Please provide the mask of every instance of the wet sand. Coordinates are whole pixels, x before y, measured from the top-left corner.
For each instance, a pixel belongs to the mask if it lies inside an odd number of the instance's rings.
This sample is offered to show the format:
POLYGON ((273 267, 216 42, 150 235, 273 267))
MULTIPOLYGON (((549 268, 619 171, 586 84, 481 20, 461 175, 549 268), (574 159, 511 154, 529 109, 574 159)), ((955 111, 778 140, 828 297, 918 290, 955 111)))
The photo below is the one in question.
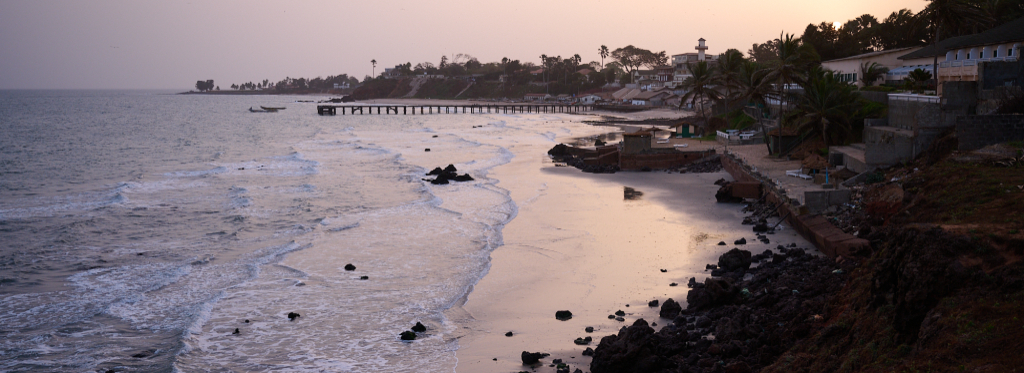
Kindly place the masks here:
POLYGON ((457 372, 527 371, 519 359, 522 351, 551 353, 540 372, 555 371, 546 365, 558 358, 589 373, 590 358, 581 354, 586 347, 596 347, 601 338, 640 318, 663 325, 671 320, 658 319, 659 308, 648 307, 648 301, 672 298, 685 304, 686 283, 691 276, 701 281, 710 274, 704 270, 706 263, 716 263, 718 256, 733 247, 732 242, 744 236, 751 243, 742 248, 757 254, 776 245, 793 243, 805 248, 810 245, 789 228, 770 236, 771 244, 758 243, 750 226, 741 225, 743 204, 717 204, 713 196, 718 187, 712 183, 719 178, 731 179, 727 173, 695 174, 642 173, 586 174, 574 168, 556 167, 545 156, 550 144, 521 144, 511 149, 517 156, 508 164, 495 168, 489 175, 502 181, 497 186, 509 190, 519 214, 502 230, 504 245, 493 251, 490 272, 478 283, 463 306, 452 308, 448 317, 468 320, 459 343, 457 372), (570 321, 555 320, 557 310, 570 310, 574 315, 570 321), (643 193, 638 199, 625 200, 625 186, 643 193), (624 323, 607 318, 618 309, 626 313, 624 323), (590 346, 574 345, 574 338, 592 336, 590 346), (592 334, 583 331, 588 325, 596 328, 592 334), (718 246, 718 241, 725 241, 730 245, 718 246))

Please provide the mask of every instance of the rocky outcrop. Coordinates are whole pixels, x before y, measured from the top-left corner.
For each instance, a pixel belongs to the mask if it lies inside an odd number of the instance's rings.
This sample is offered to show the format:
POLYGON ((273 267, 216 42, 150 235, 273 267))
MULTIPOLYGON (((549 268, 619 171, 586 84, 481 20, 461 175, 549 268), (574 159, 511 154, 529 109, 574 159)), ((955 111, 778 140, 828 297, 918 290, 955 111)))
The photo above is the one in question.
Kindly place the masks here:
MULTIPOLYGON (((611 336, 603 337, 594 352, 590 372, 756 372, 772 362, 796 342, 825 326, 820 316, 830 295, 842 288, 846 275, 854 264, 850 260, 838 265, 834 260, 806 255, 798 255, 786 260, 763 262, 757 267, 748 270, 749 280, 738 280, 728 277, 708 279, 689 290, 687 308, 671 318, 671 322, 657 332, 641 320, 611 336)), ((663 312, 670 301, 663 302, 663 312)), ((739 269, 746 264, 741 259, 739 269)), ((673 316, 672 311, 661 316, 673 316)))

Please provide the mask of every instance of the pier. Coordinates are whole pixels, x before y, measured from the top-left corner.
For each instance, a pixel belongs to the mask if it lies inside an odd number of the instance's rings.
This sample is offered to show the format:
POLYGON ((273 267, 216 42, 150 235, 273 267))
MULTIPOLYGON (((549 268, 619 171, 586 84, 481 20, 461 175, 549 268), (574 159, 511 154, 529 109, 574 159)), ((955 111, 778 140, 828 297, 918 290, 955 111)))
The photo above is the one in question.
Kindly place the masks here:
POLYGON ((513 105, 498 104, 494 105, 317 105, 318 115, 337 115, 339 110, 343 116, 347 114, 356 115, 365 115, 369 114, 384 115, 412 115, 474 113, 478 114, 493 113, 497 114, 520 113, 580 113, 594 110, 594 105, 549 104, 531 105, 513 105))

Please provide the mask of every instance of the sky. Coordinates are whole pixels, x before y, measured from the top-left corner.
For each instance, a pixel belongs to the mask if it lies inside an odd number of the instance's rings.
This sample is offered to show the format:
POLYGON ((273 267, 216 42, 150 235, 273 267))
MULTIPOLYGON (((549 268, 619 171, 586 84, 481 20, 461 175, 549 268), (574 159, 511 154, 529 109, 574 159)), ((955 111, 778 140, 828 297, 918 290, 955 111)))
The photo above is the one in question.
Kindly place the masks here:
POLYGON ((482 0, 243 1, 169 0, 0 0, 0 89, 190 89, 197 80, 213 79, 224 90, 233 83, 346 74, 361 78, 374 72, 370 60, 377 60, 376 74, 397 64, 427 62, 437 65, 442 55, 469 54, 484 62, 500 61, 502 57, 537 63, 541 54, 566 57, 579 53, 584 62, 601 61, 597 51, 602 44, 613 50, 627 45, 674 54, 693 52, 699 38, 707 39, 708 53, 720 53, 732 47, 746 53, 751 45, 779 37, 780 31, 800 35, 809 23, 842 22, 869 13, 881 19, 904 7, 918 13, 928 2, 924 0, 521 0, 504 1, 482 0))

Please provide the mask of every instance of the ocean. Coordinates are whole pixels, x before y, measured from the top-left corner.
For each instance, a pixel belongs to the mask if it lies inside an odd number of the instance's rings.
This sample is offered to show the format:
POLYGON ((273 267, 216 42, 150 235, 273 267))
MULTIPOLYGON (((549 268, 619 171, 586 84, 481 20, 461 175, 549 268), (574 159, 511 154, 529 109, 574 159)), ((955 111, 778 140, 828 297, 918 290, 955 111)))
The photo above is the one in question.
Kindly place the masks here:
POLYGON ((309 96, 229 96, 183 95, 157 91, 0 91, 0 356, 0 371, 22 372, 161 371, 271 371, 322 372, 454 371, 460 328, 445 312, 460 303, 488 270, 490 252, 502 244, 501 228, 517 215, 517 207, 488 171, 513 159, 510 147, 521 141, 552 143, 587 125, 570 121, 571 115, 513 114, 318 116, 309 96), (450 164, 474 180, 435 187, 421 180, 430 169, 450 164), (419 321, 429 328, 415 343, 401 342, 397 336, 419 321), (248 109, 259 105, 288 107, 278 113, 250 113, 248 109))

